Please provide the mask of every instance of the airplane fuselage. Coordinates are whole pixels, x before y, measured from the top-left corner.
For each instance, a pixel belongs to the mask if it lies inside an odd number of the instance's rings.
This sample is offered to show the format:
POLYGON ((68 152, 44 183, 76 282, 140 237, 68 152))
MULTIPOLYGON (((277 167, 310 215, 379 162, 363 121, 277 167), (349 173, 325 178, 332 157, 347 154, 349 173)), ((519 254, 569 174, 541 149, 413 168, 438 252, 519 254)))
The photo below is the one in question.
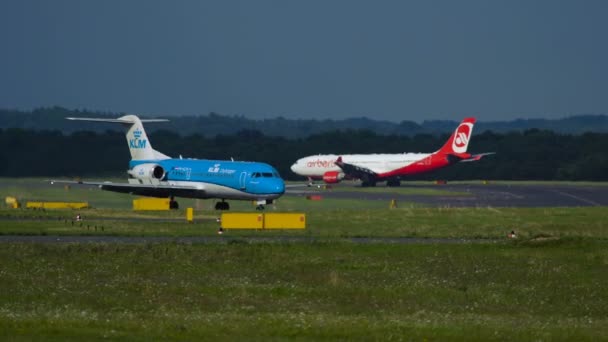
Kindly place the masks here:
POLYGON ((176 189, 168 189, 164 192, 160 189, 155 189, 153 193, 147 194, 140 191, 137 194, 159 197, 174 196, 194 198, 215 198, 248 200, 275 199, 281 196, 285 190, 284 183, 276 170, 268 164, 255 162, 240 162, 221 160, 174 159, 165 159, 161 160, 132 160, 129 164, 129 184, 166 185, 172 186, 176 189), (189 189, 180 189, 179 187, 186 187, 189 189))
POLYGON ((438 151, 431 153, 370 154, 318 155, 305 157, 298 160, 290 167, 294 173, 311 178, 321 178, 327 183, 336 183, 345 178, 361 179, 364 186, 369 185, 374 186, 377 181, 386 180, 388 186, 398 186, 400 179, 406 176, 429 172, 463 161, 475 161, 490 153, 472 155, 466 152, 476 120, 475 118, 465 118, 450 137, 438 151))
POLYGON ((121 124, 125 129, 125 135, 131 156, 128 172, 129 176, 128 183, 116 182, 50 181, 53 183, 95 185, 104 190, 143 196, 158 197, 169 197, 173 201, 173 197, 200 198, 216 198, 222 200, 215 205, 217 210, 229 210, 229 205, 225 199, 248 200, 256 200, 259 209, 263 209, 263 205, 271 202, 282 195, 285 191, 285 186, 276 169, 266 163, 252 162, 237 162, 229 160, 174 159, 156 150, 152 146, 143 126, 143 122, 165 122, 165 119, 149 119, 143 120, 134 115, 125 115, 116 119, 100 118, 66 118, 75 121, 103 122, 121 124))
POLYGON ((333 154, 309 156, 299 159, 291 166, 291 170, 295 173, 304 176, 314 178, 321 178, 328 172, 341 172, 342 170, 335 162, 340 156, 343 162, 366 168, 378 174, 386 174, 395 170, 403 169, 414 165, 419 162, 423 162, 432 154, 424 153, 401 153, 399 154, 351 154, 337 155, 333 154))

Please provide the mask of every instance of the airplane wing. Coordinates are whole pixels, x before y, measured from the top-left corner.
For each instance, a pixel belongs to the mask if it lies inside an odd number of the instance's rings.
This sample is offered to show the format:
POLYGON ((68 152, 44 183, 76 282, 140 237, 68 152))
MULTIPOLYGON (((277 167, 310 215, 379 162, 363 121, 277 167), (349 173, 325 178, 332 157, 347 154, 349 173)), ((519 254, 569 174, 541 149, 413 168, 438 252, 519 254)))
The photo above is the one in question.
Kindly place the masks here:
POLYGON ((489 153, 484 153, 472 155, 469 158, 461 160, 461 162, 467 162, 476 161, 480 160, 484 156, 496 154, 495 152, 487 152, 489 153))
POLYGON ((64 180, 50 180, 50 184, 67 184, 96 186, 103 190, 136 195, 154 197, 172 197, 170 196, 184 197, 205 198, 206 193, 205 189, 193 186, 174 185, 164 184, 135 184, 125 183, 103 182, 66 181, 64 180))
POLYGON ((285 188, 288 189, 295 188, 312 187, 316 184, 313 183, 300 183, 296 184, 285 184, 285 188))
POLYGON ((365 179, 373 179, 377 177, 377 173, 367 168, 359 166, 352 164, 342 162, 342 157, 340 156, 334 163, 343 170, 345 174, 350 176, 354 178, 365 179))

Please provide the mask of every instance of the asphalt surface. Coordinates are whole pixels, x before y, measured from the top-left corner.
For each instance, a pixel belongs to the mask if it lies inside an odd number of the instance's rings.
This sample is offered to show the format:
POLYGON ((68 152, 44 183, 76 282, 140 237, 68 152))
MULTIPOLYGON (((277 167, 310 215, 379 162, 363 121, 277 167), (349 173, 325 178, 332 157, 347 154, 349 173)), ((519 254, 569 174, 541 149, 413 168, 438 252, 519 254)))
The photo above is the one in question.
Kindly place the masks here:
POLYGON ((535 184, 531 185, 525 184, 518 185, 492 184, 416 185, 409 185, 403 183, 402 188, 442 190, 453 193, 449 195, 414 195, 400 194, 392 188, 378 187, 372 192, 362 192, 350 191, 344 187, 348 185, 335 186, 331 189, 321 191, 315 190, 303 190, 292 192, 291 195, 320 195, 325 198, 332 198, 387 201, 394 199, 400 202, 411 202, 432 207, 569 207, 592 206, 608 206, 608 186, 535 184))
MULTIPOLYGON (((569 184, 565 185, 545 184, 492 184, 464 184, 426 185, 402 183, 401 188, 424 189, 440 190, 454 193, 447 196, 427 195, 408 195, 395 193, 400 188, 392 188, 382 185, 375 188, 373 192, 359 191, 353 191, 353 187, 358 187, 357 183, 344 182, 332 186, 332 189, 322 190, 311 188, 298 188, 288 189, 286 196, 320 195, 326 198, 335 198, 389 201, 393 199, 404 202, 412 202, 434 207, 566 207, 589 206, 608 206, 608 185, 583 185, 569 184), (457 193, 467 193, 463 196, 457 193)), ((56 187, 47 182, 36 180, 19 182, 18 186, 30 189, 56 187)), ((0 186, 8 186, 12 183, 11 179, 0 179, 0 186)))

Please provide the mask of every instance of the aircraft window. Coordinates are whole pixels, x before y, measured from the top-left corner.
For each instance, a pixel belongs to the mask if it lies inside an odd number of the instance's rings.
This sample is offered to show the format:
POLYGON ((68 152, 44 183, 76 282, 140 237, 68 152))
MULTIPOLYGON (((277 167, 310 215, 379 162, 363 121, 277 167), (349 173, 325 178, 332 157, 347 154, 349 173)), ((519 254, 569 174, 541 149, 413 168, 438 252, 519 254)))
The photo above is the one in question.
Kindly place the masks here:
POLYGON ((272 173, 262 173, 263 177, 270 178, 274 177, 273 176, 272 173))
POLYGON ((258 178, 260 177, 260 173, 259 172, 255 172, 254 174, 253 172, 252 178, 258 178))

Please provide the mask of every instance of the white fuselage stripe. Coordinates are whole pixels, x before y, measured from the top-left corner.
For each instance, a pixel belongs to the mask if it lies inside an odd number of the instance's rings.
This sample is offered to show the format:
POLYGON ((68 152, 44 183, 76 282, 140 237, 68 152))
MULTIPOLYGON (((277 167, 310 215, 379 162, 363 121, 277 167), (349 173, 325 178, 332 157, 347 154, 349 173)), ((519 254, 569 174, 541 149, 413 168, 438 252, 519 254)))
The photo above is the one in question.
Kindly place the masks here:
POLYGON ((292 167, 292 171, 303 176, 321 176, 327 172, 336 171, 342 171, 334 162, 340 157, 344 163, 355 165, 368 169, 379 174, 388 172, 405 167, 427 157, 432 154, 426 153, 403 153, 401 154, 364 154, 342 155, 319 155, 306 157, 298 160, 292 167))
POLYGON ((205 193, 204 198, 212 198, 235 199, 249 199, 253 200, 264 199, 272 199, 280 197, 281 194, 259 194, 249 193, 244 190, 239 190, 225 186, 210 183, 189 181, 170 181, 166 182, 161 182, 161 184, 188 187, 193 187, 205 193))

